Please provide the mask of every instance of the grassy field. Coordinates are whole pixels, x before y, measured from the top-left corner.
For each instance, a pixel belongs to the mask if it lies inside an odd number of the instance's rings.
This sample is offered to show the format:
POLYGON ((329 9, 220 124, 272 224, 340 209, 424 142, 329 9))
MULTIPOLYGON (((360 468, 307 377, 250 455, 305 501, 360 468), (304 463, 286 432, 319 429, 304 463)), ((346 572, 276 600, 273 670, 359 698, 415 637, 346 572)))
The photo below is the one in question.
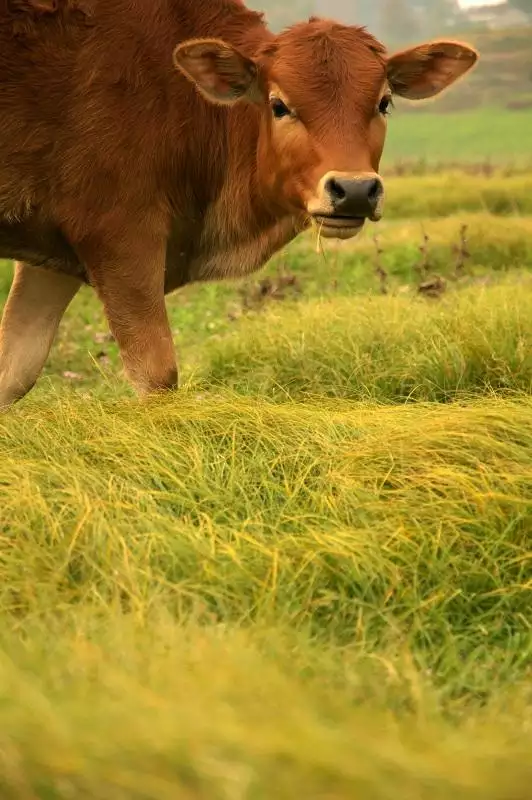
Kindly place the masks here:
MULTIPOLYGON (((190 287, 169 299, 170 315, 182 366, 184 388, 172 397, 141 404, 120 379, 116 348, 90 290, 82 292, 68 312, 43 380, 26 400, 0 419, 0 798, 10 800, 93 798, 100 800, 291 800, 298 797, 327 800, 530 800, 532 779, 532 244, 531 175, 443 174, 389 179, 388 219, 353 243, 319 244, 311 233, 280 254, 252 283, 190 287)), ((8 291, 11 266, 0 266, 0 303, 8 291)))
POLYGON ((459 111, 443 113, 437 103, 424 103, 421 113, 419 104, 415 112, 406 110, 404 103, 399 102, 389 118, 385 163, 389 167, 400 161, 424 161, 430 164, 461 162, 491 162, 495 164, 532 165, 532 107, 517 111, 509 111, 499 108, 475 107, 459 111))

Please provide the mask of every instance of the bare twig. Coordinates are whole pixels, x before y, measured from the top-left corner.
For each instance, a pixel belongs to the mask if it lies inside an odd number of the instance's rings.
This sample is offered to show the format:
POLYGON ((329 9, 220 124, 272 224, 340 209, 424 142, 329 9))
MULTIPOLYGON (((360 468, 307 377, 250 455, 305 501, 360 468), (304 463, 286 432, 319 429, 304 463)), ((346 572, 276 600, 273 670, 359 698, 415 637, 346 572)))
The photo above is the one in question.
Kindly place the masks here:
POLYGON ((435 275, 419 284, 418 292, 428 297, 438 299, 446 290, 446 282, 440 275, 435 275))
POLYGON ((276 277, 267 277, 255 283, 248 283, 241 287, 239 291, 241 297, 242 309, 245 312, 257 310, 265 305, 268 301, 275 300, 283 300, 289 295, 298 294, 301 290, 297 276, 280 266, 278 269, 276 277))
POLYGON ((429 274, 430 264, 430 249, 429 251, 430 238, 426 232, 422 227, 423 241, 419 248, 421 258, 419 263, 415 266, 420 276, 421 280, 425 280, 429 274))
POLYGON ((388 294, 388 275, 382 263, 382 258, 384 251, 380 244, 379 238, 376 234, 373 238, 376 250, 375 263, 375 273, 379 279, 381 293, 384 295, 388 294))
POLYGON ((469 250, 467 237, 468 227, 465 223, 460 227, 460 238, 458 244, 453 245, 453 252, 455 256, 455 273, 454 271, 455 278, 459 278, 464 275, 466 263, 471 256, 470 250, 469 250))

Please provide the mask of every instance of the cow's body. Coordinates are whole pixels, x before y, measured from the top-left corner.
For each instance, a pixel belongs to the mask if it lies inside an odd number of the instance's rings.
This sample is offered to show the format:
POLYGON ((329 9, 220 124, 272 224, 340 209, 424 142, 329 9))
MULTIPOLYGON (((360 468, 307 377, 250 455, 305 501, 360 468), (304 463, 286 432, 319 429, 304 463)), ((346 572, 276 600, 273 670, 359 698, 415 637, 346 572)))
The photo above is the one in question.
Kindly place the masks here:
MULTIPOLYGON (((175 386, 176 371, 163 294, 189 282, 243 276, 255 271, 315 217, 329 236, 353 236, 365 219, 380 216, 380 180, 377 175, 385 128, 378 109, 385 96, 387 63, 384 48, 366 32, 313 19, 275 38, 261 17, 235 0, 1 0, 0 17, 0 257, 19 261, 0 333, 0 406, 9 404, 32 386, 42 367, 65 307, 84 281, 92 284, 101 298, 131 378, 140 390, 175 386), (334 97, 351 92, 345 107, 334 97)), ((407 81, 412 96, 427 96, 425 72, 420 79, 410 60, 395 82, 407 81)), ((470 54, 451 79, 441 78, 437 91, 464 72, 477 57, 460 45, 444 45, 463 49, 436 55, 452 63, 470 54)))
POLYGON ((13 19, 18 38, 13 39, 9 24, 0 29, 0 63, 1 73, 0 114, 3 121, 0 137, 0 256, 72 274, 88 282, 87 272, 64 233, 65 221, 71 238, 78 239, 114 210, 132 214, 169 207, 171 215, 166 267, 168 291, 191 281, 244 275, 262 266, 271 254, 296 234, 295 219, 269 211, 254 198, 254 166, 260 111, 252 104, 242 103, 228 110, 205 102, 191 83, 172 69, 172 55, 177 43, 195 36, 215 35, 231 42, 250 55, 258 43, 272 38, 259 15, 232 2, 180 0, 172 17, 168 0, 114 0, 87 0, 78 11, 74 2, 71 10, 27 20, 21 14, 13 19), (228 195, 238 187, 238 201, 228 195), (50 77, 58 75, 54 86, 50 86, 50 77))

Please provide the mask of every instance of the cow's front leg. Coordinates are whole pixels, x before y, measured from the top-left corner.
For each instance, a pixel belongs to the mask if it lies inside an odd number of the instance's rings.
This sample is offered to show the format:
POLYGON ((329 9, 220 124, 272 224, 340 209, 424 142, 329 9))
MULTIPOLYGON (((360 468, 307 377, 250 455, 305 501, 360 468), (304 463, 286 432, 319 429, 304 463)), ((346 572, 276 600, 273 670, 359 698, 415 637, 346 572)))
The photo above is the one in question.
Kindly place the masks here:
POLYGON ((152 393, 177 388, 178 378, 175 352, 165 304, 164 285, 166 250, 166 239, 140 227, 132 231, 117 231, 109 244, 110 236, 91 236, 76 246, 85 264, 91 282, 103 304, 111 331, 118 344, 122 360, 129 379, 140 394, 152 393))

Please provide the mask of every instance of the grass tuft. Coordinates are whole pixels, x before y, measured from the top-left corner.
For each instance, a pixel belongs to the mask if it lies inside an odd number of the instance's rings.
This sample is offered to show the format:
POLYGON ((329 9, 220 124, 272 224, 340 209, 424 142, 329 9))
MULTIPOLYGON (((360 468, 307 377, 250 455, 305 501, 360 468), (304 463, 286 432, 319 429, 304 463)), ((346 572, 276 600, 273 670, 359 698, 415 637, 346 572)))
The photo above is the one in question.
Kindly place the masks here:
POLYGON ((264 395, 281 400, 315 395, 382 402, 427 401, 445 402, 463 394, 526 391, 532 386, 532 295, 524 283, 511 282, 451 294, 436 303, 414 297, 358 297, 312 301, 294 306, 273 307, 242 324, 237 334, 226 337, 209 349, 205 383, 228 386, 239 392, 264 395))

